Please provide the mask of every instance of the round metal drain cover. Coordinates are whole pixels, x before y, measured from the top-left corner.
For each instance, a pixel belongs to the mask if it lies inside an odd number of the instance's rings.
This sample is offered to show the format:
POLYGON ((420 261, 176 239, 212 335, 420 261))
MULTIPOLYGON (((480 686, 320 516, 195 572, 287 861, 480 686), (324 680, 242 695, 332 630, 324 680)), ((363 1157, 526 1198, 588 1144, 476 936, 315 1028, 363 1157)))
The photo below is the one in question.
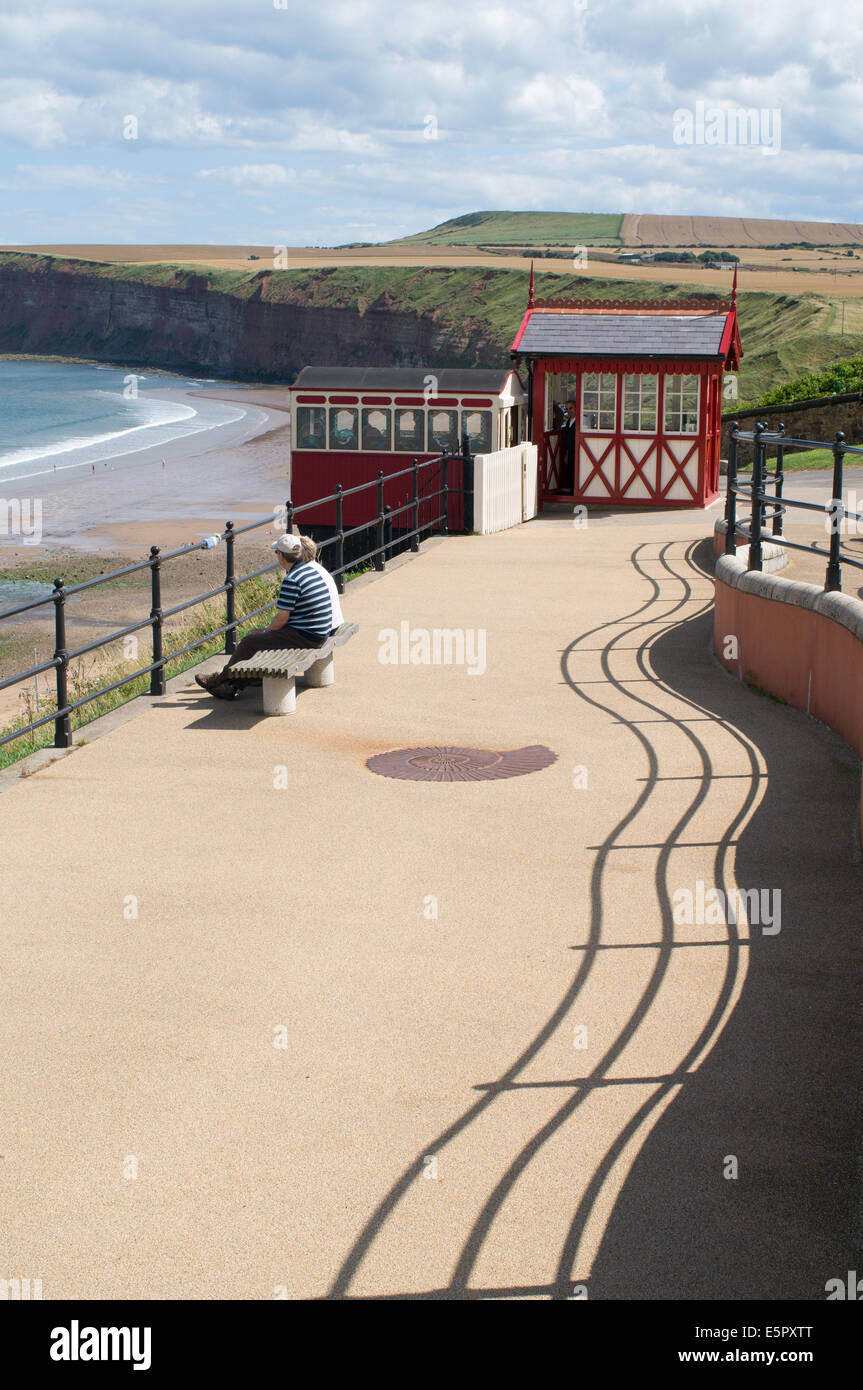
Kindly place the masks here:
POLYGON ((367 760, 366 767, 378 775, 405 780, 444 782, 493 780, 518 776, 543 769, 555 761, 558 756, 545 746, 534 745, 520 749, 503 751, 447 746, 424 747, 400 749, 376 755, 367 760))

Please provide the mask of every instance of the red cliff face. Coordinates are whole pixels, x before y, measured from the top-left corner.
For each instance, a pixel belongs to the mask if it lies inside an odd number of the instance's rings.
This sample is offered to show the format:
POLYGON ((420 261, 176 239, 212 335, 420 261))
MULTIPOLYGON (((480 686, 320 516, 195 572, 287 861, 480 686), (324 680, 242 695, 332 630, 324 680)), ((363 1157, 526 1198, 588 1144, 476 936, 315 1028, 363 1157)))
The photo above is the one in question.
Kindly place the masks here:
POLYGON ((82 358, 243 379, 284 381, 292 378, 303 365, 420 365, 433 361, 465 366, 506 364, 509 346, 471 323, 462 326, 398 307, 387 292, 367 306, 321 307, 301 302, 304 287, 299 283, 293 303, 268 299, 269 279, 265 272, 238 294, 212 288, 206 275, 177 271, 167 284, 151 283, 142 278, 94 273, 87 263, 32 258, 32 264, 0 257, 0 352, 82 358))

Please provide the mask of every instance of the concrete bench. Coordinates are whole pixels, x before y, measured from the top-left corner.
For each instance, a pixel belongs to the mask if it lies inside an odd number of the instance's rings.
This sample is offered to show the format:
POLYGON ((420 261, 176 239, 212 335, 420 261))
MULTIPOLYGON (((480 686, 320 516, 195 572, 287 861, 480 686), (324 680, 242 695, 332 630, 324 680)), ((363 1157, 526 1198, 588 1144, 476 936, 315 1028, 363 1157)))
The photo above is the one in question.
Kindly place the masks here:
POLYGON ((317 688, 334 684, 333 648, 344 644, 359 631, 357 623, 343 623, 319 648, 309 648, 265 650, 246 660, 237 663, 230 669, 230 679, 239 686, 262 680, 263 713, 267 715, 286 715, 296 712, 295 678, 304 677, 306 685, 317 688))

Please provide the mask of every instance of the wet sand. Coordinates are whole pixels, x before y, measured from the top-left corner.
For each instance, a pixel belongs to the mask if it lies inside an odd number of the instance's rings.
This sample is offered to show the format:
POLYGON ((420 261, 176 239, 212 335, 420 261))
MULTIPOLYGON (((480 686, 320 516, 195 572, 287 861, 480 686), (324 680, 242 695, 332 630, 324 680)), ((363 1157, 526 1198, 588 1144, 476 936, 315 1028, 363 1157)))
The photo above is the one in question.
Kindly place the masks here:
POLYGON ((240 525, 272 513, 287 500, 290 481, 290 430, 287 387, 224 388, 207 391, 165 390, 152 397, 194 405, 200 397, 223 400, 244 407, 244 417, 196 435, 99 462, 92 468, 43 473, 28 478, 0 481, 5 499, 27 499, 41 506, 41 536, 38 545, 23 542, 21 535, 0 536, 0 567, 32 564, 39 553, 60 550, 146 554, 150 546, 173 547, 197 541, 204 535, 222 530, 229 519, 240 525))

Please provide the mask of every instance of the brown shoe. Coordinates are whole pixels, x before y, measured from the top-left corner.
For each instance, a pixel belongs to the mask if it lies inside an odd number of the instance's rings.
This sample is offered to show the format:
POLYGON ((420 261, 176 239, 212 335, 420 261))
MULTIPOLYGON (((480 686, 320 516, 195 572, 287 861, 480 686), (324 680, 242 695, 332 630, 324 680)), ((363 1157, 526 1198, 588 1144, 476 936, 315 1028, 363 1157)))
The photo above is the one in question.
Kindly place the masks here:
POLYGON ((218 699, 233 700, 237 695, 238 691, 237 687, 230 681, 221 681, 219 684, 212 686, 209 690, 210 695, 218 699))
POLYGON ((223 683, 224 679, 221 671, 217 671, 204 676, 198 675, 195 676, 196 683, 203 689, 210 692, 217 686, 223 683))

